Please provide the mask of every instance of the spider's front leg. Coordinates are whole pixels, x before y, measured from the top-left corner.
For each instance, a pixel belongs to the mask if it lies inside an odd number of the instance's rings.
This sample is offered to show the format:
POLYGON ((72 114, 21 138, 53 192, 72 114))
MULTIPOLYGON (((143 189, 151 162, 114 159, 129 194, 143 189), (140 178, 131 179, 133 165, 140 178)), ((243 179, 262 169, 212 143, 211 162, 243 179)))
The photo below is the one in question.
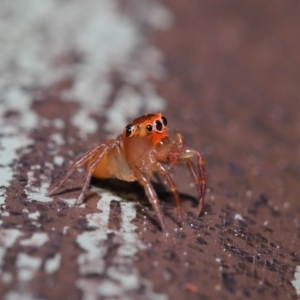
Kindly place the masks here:
POLYGON ((195 184, 197 187, 199 198, 199 202, 197 211, 197 215, 198 215, 203 211, 204 205, 204 201, 206 189, 206 175, 205 170, 204 161, 200 153, 195 150, 187 149, 185 149, 184 153, 181 157, 181 161, 185 163, 186 163, 187 166, 193 179, 195 184), (197 166, 198 172, 196 172, 194 164, 191 159, 191 158, 195 158, 197 162, 197 166))
POLYGON ((135 172, 136 177, 139 182, 144 188, 147 196, 151 204, 155 211, 160 223, 162 231, 166 232, 166 229, 165 224, 163 220, 161 210, 159 204, 158 198, 156 193, 150 181, 142 172, 138 171, 135 172))
POLYGON ((177 215, 180 222, 182 221, 182 215, 180 199, 177 190, 177 188, 171 176, 165 167, 160 164, 161 163, 156 163, 156 170, 162 174, 164 176, 167 183, 169 187, 173 194, 175 200, 177 212, 177 215))

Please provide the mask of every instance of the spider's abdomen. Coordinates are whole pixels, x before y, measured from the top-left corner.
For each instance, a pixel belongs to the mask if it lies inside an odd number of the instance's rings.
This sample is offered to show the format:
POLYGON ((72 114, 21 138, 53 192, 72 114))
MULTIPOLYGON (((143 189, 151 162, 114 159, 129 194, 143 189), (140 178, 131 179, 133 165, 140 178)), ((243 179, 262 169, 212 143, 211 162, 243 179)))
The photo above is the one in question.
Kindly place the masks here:
MULTIPOLYGON (((134 181, 136 180, 132 172, 129 167, 125 157, 125 154, 123 149, 122 144, 118 143, 113 145, 103 156, 92 173, 92 176, 100 179, 115 178, 126 181, 134 181)), ((85 166, 86 169, 88 170, 89 167, 97 157, 94 157, 89 160, 85 166)))

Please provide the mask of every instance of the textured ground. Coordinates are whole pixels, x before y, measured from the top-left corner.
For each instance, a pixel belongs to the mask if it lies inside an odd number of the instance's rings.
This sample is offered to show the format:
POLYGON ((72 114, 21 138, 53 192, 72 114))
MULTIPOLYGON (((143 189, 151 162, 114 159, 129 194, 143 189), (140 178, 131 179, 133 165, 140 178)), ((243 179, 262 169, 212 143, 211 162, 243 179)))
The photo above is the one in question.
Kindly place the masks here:
POLYGON ((299 202, 300 156, 299 84, 300 80, 300 7, 298 1, 247 1, 188 1, 121 1, 70 1, 30 1, 26 11, 15 1, 3 1, 0 5, 0 144, 0 299, 24 299, 233 299, 296 299, 300 288, 300 206, 299 202), (168 234, 161 234, 155 215, 139 185, 134 183, 129 184, 115 180, 93 180, 84 204, 79 207, 73 205, 82 185, 84 172, 75 172, 60 194, 48 198, 47 192, 60 178, 76 157, 97 143, 118 135, 128 122, 142 113, 162 111, 167 118, 170 129, 180 131, 190 147, 199 150, 205 158, 208 184, 204 216, 195 216, 197 194, 186 169, 180 165, 173 172, 173 177, 178 186, 185 214, 182 229, 178 226, 172 195, 162 183, 154 183, 163 209, 168 234))

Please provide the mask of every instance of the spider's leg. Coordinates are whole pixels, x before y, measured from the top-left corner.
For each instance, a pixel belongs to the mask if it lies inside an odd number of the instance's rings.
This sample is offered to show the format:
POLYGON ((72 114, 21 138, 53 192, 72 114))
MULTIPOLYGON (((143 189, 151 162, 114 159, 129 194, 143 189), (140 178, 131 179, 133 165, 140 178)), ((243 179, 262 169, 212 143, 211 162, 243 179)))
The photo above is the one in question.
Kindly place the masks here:
POLYGON ((158 171, 164 176, 169 187, 173 194, 175 200, 177 212, 178 218, 181 223, 182 219, 182 215, 180 199, 178 194, 176 185, 175 184, 168 171, 159 163, 157 163, 156 166, 157 171, 158 171))
POLYGON ((199 202, 197 211, 197 215, 198 215, 203 211, 204 205, 204 201, 206 189, 206 176, 204 164, 204 161, 200 153, 194 150, 186 149, 184 154, 181 158, 186 164, 197 187, 199 198, 199 202), (193 158, 191 157, 196 157, 198 170, 198 176, 197 176, 193 162, 188 158, 193 158))
POLYGON ((95 147, 88 151, 81 157, 76 161, 73 164, 67 172, 61 179, 56 186, 52 189, 50 191, 48 194, 50 196, 54 194, 55 192, 59 190, 59 189, 74 171, 78 168, 82 166, 94 156, 98 152, 102 152, 104 147, 106 146, 105 144, 101 144, 96 146, 95 147))
POLYGON ((151 204, 155 211, 160 223, 162 231, 166 232, 166 229, 162 216, 161 210, 159 205, 158 198, 154 189, 149 179, 139 171, 136 172, 136 177, 139 182, 144 188, 147 196, 151 204))
POLYGON ((80 193, 80 194, 77 199, 75 205, 80 205, 83 201, 84 195, 89 183, 93 172, 97 166, 100 162, 104 154, 104 152, 102 152, 99 157, 96 158, 89 167, 88 170, 88 172, 85 178, 84 184, 80 193))

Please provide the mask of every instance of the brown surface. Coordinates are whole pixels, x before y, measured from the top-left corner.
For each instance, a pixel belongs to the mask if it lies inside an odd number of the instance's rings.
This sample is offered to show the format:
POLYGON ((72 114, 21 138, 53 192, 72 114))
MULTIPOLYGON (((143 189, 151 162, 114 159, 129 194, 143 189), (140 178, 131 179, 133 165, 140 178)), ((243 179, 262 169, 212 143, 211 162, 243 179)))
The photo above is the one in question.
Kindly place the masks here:
MULTIPOLYGON (((218 1, 202 2, 191 0, 188 5, 183 1, 167 1, 175 16, 175 25, 167 32, 153 36, 155 43, 165 54, 169 76, 159 87, 160 94, 169 101, 165 113, 171 128, 182 132, 190 146, 201 151, 205 158, 208 178, 208 190, 204 216, 197 217, 193 214, 196 209, 195 189, 190 186, 191 179, 187 170, 180 166, 174 173, 174 179, 178 186, 186 214, 183 229, 178 228, 172 196, 161 185, 157 185, 165 216, 166 226, 170 231, 168 236, 161 234, 151 211, 144 212, 138 204, 138 215, 134 222, 141 240, 146 247, 136 255, 135 265, 141 277, 149 279, 153 284, 153 291, 168 295, 170 299, 231 299, 235 297, 257 299, 297 299, 296 292, 290 281, 300 260, 299 211, 300 178, 299 147, 300 123, 299 119, 300 45, 299 35, 300 21, 300 8, 298 2, 268 1, 218 1)), ((27 179, 25 175, 31 165, 41 164, 42 168, 35 172, 43 172, 43 162, 50 158, 46 142, 51 130, 43 127, 31 133, 35 143, 33 149, 21 158, 17 172, 19 181, 14 183, 10 189, 7 210, 11 213, 9 217, 3 217, 2 228, 13 228, 21 223, 28 235, 35 229, 22 213, 23 208, 41 213, 39 220, 42 224, 41 230, 49 233, 51 239, 44 248, 25 250, 42 258, 52 257, 58 249, 64 255, 60 270, 52 275, 46 275, 41 269, 28 288, 37 296, 48 299, 80 299, 81 294, 74 284, 79 275, 76 260, 81 251, 75 243, 75 238, 78 234, 88 230, 84 216, 96 208, 96 197, 91 194, 85 209, 70 208, 60 201, 45 204, 27 203, 23 190, 27 179), (71 229, 67 235, 59 234, 67 224, 71 229)), ((48 98, 33 107, 37 112, 47 118, 59 117, 68 120, 75 106, 48 98), (50 100, 53 108, 49 111, 50 100)), ((146 200, 141 189, 135 184, 93 181, 93 184, 113 190, 124 197, 131 192, 145 204, 146 200)), ((63 147, 60 154, 69 159, 68 151, 73 150, 77 155, 105 136, 101 133, 91 136, 85 144, 70 144, 63 147)), ((106 257, 106 268, 111 265, 118 243, 111 234, 107 241, 110 250, 106 257)), ((6 257, 5 268, 9 269, 20 250, 16 244, 6 257)), ((111 210, 109 228, 118 228, 120 207, 111 210)), ((145 293, 145 287, 141 287, 127 296, 132 299, 141 299, 145 293)), ((0 296, 8 291, 19 288, 14 281, 8 285, 2 285, 0 296)), ((64 173, 64 167, 57 167, 51 175, 55 181, 64 173)), ((63 133, 65 138, 75 135, 75 129, 69 124, 63 133)), ((80 187, 82 181, 79 174, 73 176, 73 186, 80 187)), ((79 190, 74 190, 70 194, 75 196, 79 190)))

